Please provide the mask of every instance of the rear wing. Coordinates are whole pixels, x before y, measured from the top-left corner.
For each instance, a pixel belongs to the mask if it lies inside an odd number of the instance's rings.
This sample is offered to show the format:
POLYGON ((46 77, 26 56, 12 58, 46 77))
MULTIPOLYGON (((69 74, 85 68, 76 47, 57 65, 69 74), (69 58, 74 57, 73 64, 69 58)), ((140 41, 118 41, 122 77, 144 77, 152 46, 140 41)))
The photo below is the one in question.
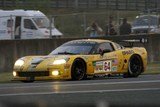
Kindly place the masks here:
POLYGON ((116 42, 123 45, 125 47, 134 47, 135 44, 139 44, 139 43, 143 44, 148 43, 148 39, 146 38, 142 38, 140 39, 129 39, 125 40, 117 41, 116 42))

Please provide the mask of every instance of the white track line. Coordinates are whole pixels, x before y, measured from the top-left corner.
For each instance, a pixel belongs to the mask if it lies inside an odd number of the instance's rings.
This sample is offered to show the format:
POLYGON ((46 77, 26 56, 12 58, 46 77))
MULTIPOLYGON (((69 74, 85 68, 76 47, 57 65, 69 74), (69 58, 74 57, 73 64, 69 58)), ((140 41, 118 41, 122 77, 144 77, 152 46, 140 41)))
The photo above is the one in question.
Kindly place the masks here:
POLYGON ((107 82, 107 81, 104 83, 85 83, 81 84, 83 83, 79 84, 49 84, 48 86, 47 82, 45 85, 37 85, 35 84, 28 86, 28 83, 27 86, 19 86, 13 87, 15 86, 9 86, 5 87, 4 85, 4 87, 0 87, 0 91, 2 89, 13 89, 14 88, 15 89, 20 88, 18 89, 23 88, 34 88, 49 87, 60 86, 61 87, 66 86, 70 87, 69 86, 73 87, 74 86, 87 86, 102 85, 111 85, 126 84, 136 84, 151 83, 159 83, 160 81, 160 80, 152 80, 148 81, 135 81, 121 82, 107 82))
POLYGON ((160 88, 141 88, 139 89, 122 89, 108 90, 95 90, 81 91, 69 91, 55 92, 44 92, 30 93, 23 93, 9 94, 0 94, 0 97, 6 97, 9 96, 7 97, 12 96, 21 96, 36 95, 45 95, 60 94, 76 94, 91 93, 96 93, 111 92, 120 92, 135 91, 156 91, 156 90, 160 91, 160 88))

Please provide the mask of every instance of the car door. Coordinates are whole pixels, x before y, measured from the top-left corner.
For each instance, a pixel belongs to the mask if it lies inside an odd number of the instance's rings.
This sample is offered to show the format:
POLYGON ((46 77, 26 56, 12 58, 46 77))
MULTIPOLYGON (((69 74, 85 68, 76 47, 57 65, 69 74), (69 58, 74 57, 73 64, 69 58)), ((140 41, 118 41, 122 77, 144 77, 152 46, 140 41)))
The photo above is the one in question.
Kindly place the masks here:
POLYGON ((28 18, 23 18, 22 25, 22 32, 21 30, 22 39, 26 39, 35 38, 37 36, 37 32, 38 30, 32 20, 28 18))
POLYGON ((102 43, 97 47, 97 49, 96 50, 98 54, 99 52, 100 56, 99 60, 94 61, 94 73, 104 73, 115 72, 119 72, 120 68, 122 67, 122 63, 123 59, 122 55, 120 51, 117 52, 114 48, 115 47, 111 44, 113 43, 108 42, 102 43))

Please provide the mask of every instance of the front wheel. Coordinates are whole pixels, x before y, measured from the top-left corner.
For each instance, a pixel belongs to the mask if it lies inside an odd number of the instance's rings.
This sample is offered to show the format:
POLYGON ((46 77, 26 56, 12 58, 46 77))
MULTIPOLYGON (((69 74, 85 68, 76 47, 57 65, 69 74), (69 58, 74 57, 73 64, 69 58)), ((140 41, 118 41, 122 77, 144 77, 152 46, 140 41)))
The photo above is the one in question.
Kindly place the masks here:
POLYGON ((71 73, 72 80, 81 80, 86 78, 86 69, 85 62, 81 59, 76 59, 73 63, 71 73))
POLYGON ((26 80, 25 80, 20 81, 26 83, 30 83, 34 82, 34 77, 26 77, 26 80))
POLYGON ((131 56, 131 57, 128 64, 128 73, 124 74, 124 77, 137 77, 141 74, 143 70, 143 66, 141 58, 137 55, 135 55, 131 56))

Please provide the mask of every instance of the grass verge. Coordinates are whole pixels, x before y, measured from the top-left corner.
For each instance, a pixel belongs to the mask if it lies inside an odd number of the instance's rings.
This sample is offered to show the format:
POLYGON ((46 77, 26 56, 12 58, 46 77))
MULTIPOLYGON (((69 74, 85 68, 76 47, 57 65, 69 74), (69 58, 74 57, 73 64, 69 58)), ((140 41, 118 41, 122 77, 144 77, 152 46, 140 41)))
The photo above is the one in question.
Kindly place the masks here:
POLYGON ((147 70, 142 74, 160 74, 160 63, 149 63, 147 67, 147 70))
POLYGON ((0 74, 0 83, 7 83, 11 82, 12 78, 12 72, 3 72, 1 73, 0 74))

